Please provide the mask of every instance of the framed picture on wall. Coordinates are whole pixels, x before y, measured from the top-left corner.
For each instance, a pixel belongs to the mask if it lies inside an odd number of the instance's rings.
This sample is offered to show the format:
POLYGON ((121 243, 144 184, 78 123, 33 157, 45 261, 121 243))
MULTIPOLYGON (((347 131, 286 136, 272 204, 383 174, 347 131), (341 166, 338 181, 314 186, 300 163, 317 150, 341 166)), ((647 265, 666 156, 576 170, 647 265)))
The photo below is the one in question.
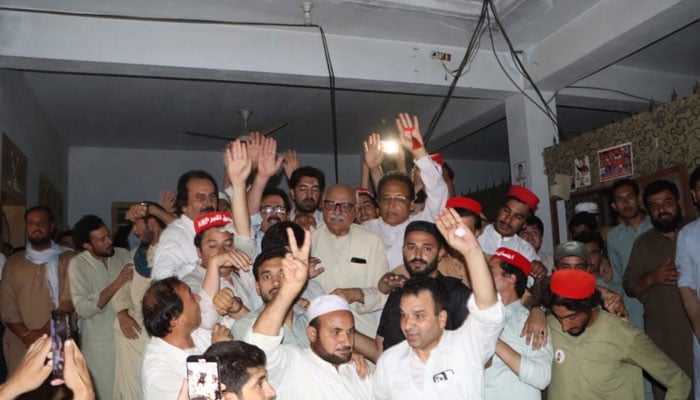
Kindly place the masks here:
POLYGON ((55 219, 54 223, 56 227, 63 229, 63 196, 41 172, 39 175, 39 204, 49 207, 53 212, 55 219))
POLYGON ((630 176, 634 174, 632 149, 631 142, 623 144, 597 151, 600 176, 600 181, 603 182, 623 177, 630 176))
POLYGON ((27 173, 28 163, 27 158, 17 146, 12 141, 7 135, 3 133, 2 144, 2 187, 3 197, 9 197, 12 199, 3 198, 3 202, 7 202, 10 200, 23 205, 26 203, 27 173))

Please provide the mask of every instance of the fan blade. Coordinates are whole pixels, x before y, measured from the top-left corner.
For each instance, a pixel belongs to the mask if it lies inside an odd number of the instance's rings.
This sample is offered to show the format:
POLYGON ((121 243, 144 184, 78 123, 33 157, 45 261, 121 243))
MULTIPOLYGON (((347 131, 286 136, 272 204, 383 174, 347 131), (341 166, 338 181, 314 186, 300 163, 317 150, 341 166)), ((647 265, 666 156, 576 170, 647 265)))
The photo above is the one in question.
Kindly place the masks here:
POLYGON ((264 136, 269 136, 282 129, 288 125, 288 123, 286 122, 281 122, 276 124, 270 125, 260 130, 261 134, 264 136))
POLYGON ((228 141, 232 141, 232 138, 216 135, 208 134, 204 133, 194 132, 187 131, 186 133, 187 135, 203 137, 213 139, 228 141))

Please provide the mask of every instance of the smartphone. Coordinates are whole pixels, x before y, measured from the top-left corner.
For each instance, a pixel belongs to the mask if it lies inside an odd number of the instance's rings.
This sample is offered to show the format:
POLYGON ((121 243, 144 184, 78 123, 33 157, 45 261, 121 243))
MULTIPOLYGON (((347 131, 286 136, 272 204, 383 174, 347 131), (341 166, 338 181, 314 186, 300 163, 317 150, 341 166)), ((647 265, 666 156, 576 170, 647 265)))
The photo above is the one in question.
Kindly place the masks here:
POLYGON ((57 385, 63 383, 63 374, 65 361, 64 354, 64 341, 70 338, 71 330, 70 322, 71 318, 71 314, 65 311, 53 310, 51 313, 51 319, 50 323, 51 331, 51 340, 52 362, 53 366, 51 383, 57 385))
POLYGON ((200 355, 192 355, 187 358, 187 368, 188 392, 190 400, 221 400, 221 395, 219 376, 219 366, 217 357, 207 357, 200 355))

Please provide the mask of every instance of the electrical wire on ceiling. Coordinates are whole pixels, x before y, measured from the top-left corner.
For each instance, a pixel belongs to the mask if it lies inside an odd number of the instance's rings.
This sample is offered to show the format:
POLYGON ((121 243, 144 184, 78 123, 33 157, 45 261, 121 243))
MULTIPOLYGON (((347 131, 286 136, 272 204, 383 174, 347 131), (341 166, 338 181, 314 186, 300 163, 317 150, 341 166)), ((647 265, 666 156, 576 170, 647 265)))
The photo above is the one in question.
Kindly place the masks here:
POLYGON ((482 6, 479 18, 466 50, 465 54, 458 68, 454 72, 453 78, 450 86, 441 104, 438 108, 433 116, 423 137, 424 143, 428 143, 434 132, 438 123, 442 116, 453 94, 459 79, 463 74, 464 69, 478 47, 476 47, 486 19, 487 9, 487 1, 485 0, 482 6))
POLYGON ((329 81, 331 116, 331 128, 333 136, 334 165, 335 179, 336 184, 339 180, 338 157, 338 142, 337 121, 335 77, 326 36, 322 26, 315 24, 300 24, 278 23, 252 22, 213 20, 178 18, 150 17, 142 17, 125 15, 66 11, 32 8, 0 6, 0 11, 20 12, 53 15, 122 20, 144 21, 149 22, 181 23, 205 25, 252 26, 269 27, 308 28, 318 29, 321 39, 328 73, 329 81))
MULTIPOLYGON (((452 97, 458 80, 468 72, 472 62, 476 56, 476 51, 479 47, 481 38, 484 32, 488 32, 492 51, 500 68, 513 85, 531 102, 551 120, 558 134, 559 126, 556 115, 527 71, 520 58, 498 16, 493 0, 483 0, 481 12, 475 30, 471 37, 463 59, 458 68, 453 71, 448 69, 443 61, 442 65, 446 72, 454 78, 441 104, 436 111, 424 135, 424 142, 428 143, 433 134, 436 127, 452 97), (503 65, 496 50, 493 37, 492 18, 502 35, 508 46, 511 59, 517 70, 531 85, 540 101, 538 101, 528 94, 510 75, 503 65)), ((559 141, 556 134, 553 139, 554 144, 559 141)))
MULTIPOLYGON (((559 133, 559 126, 555 112, 551 108, 543 96, 539 88, 529 74, 518 56, 518 53, 508 35, 498 16, 493 0, 484 0, 489 6, 489 11, 487 14, 489 35, 493 51, 497 61, 502 70, 520 92, 549 118, 555 126, 555 132, 559 133), (518 85, 514 81, 506 71, 502 64, 495 50, 491 25, 491 15, 508 46, 511 57, 516 67, 523 77, 528 81, 540 100, 541 105, 530 96, 518 85)), ((558 141, 558 135, 555 135, 553 139, 555 145, 558 141)))

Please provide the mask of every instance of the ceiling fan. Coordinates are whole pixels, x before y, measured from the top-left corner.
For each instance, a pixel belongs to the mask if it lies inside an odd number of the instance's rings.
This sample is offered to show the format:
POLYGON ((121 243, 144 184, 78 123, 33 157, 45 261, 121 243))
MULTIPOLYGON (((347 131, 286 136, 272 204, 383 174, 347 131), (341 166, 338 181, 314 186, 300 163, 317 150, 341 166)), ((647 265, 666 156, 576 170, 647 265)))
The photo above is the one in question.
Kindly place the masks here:
MULTIPOLYGON (((213 139, 228 141, 234 140, 236 139, 245 140, 250 132, 248 128, 248 121, 253 113, 253 110, 247 109, 240 109, 238 112, 242 119, 244 128, 237 136, 229 137, 205 133, 186 131, 187 135, 203 137, 213 139)), ((288 122, 279 122, 259 129, 260 134, 264 136, 269 136, 287 126, 288 122)))

